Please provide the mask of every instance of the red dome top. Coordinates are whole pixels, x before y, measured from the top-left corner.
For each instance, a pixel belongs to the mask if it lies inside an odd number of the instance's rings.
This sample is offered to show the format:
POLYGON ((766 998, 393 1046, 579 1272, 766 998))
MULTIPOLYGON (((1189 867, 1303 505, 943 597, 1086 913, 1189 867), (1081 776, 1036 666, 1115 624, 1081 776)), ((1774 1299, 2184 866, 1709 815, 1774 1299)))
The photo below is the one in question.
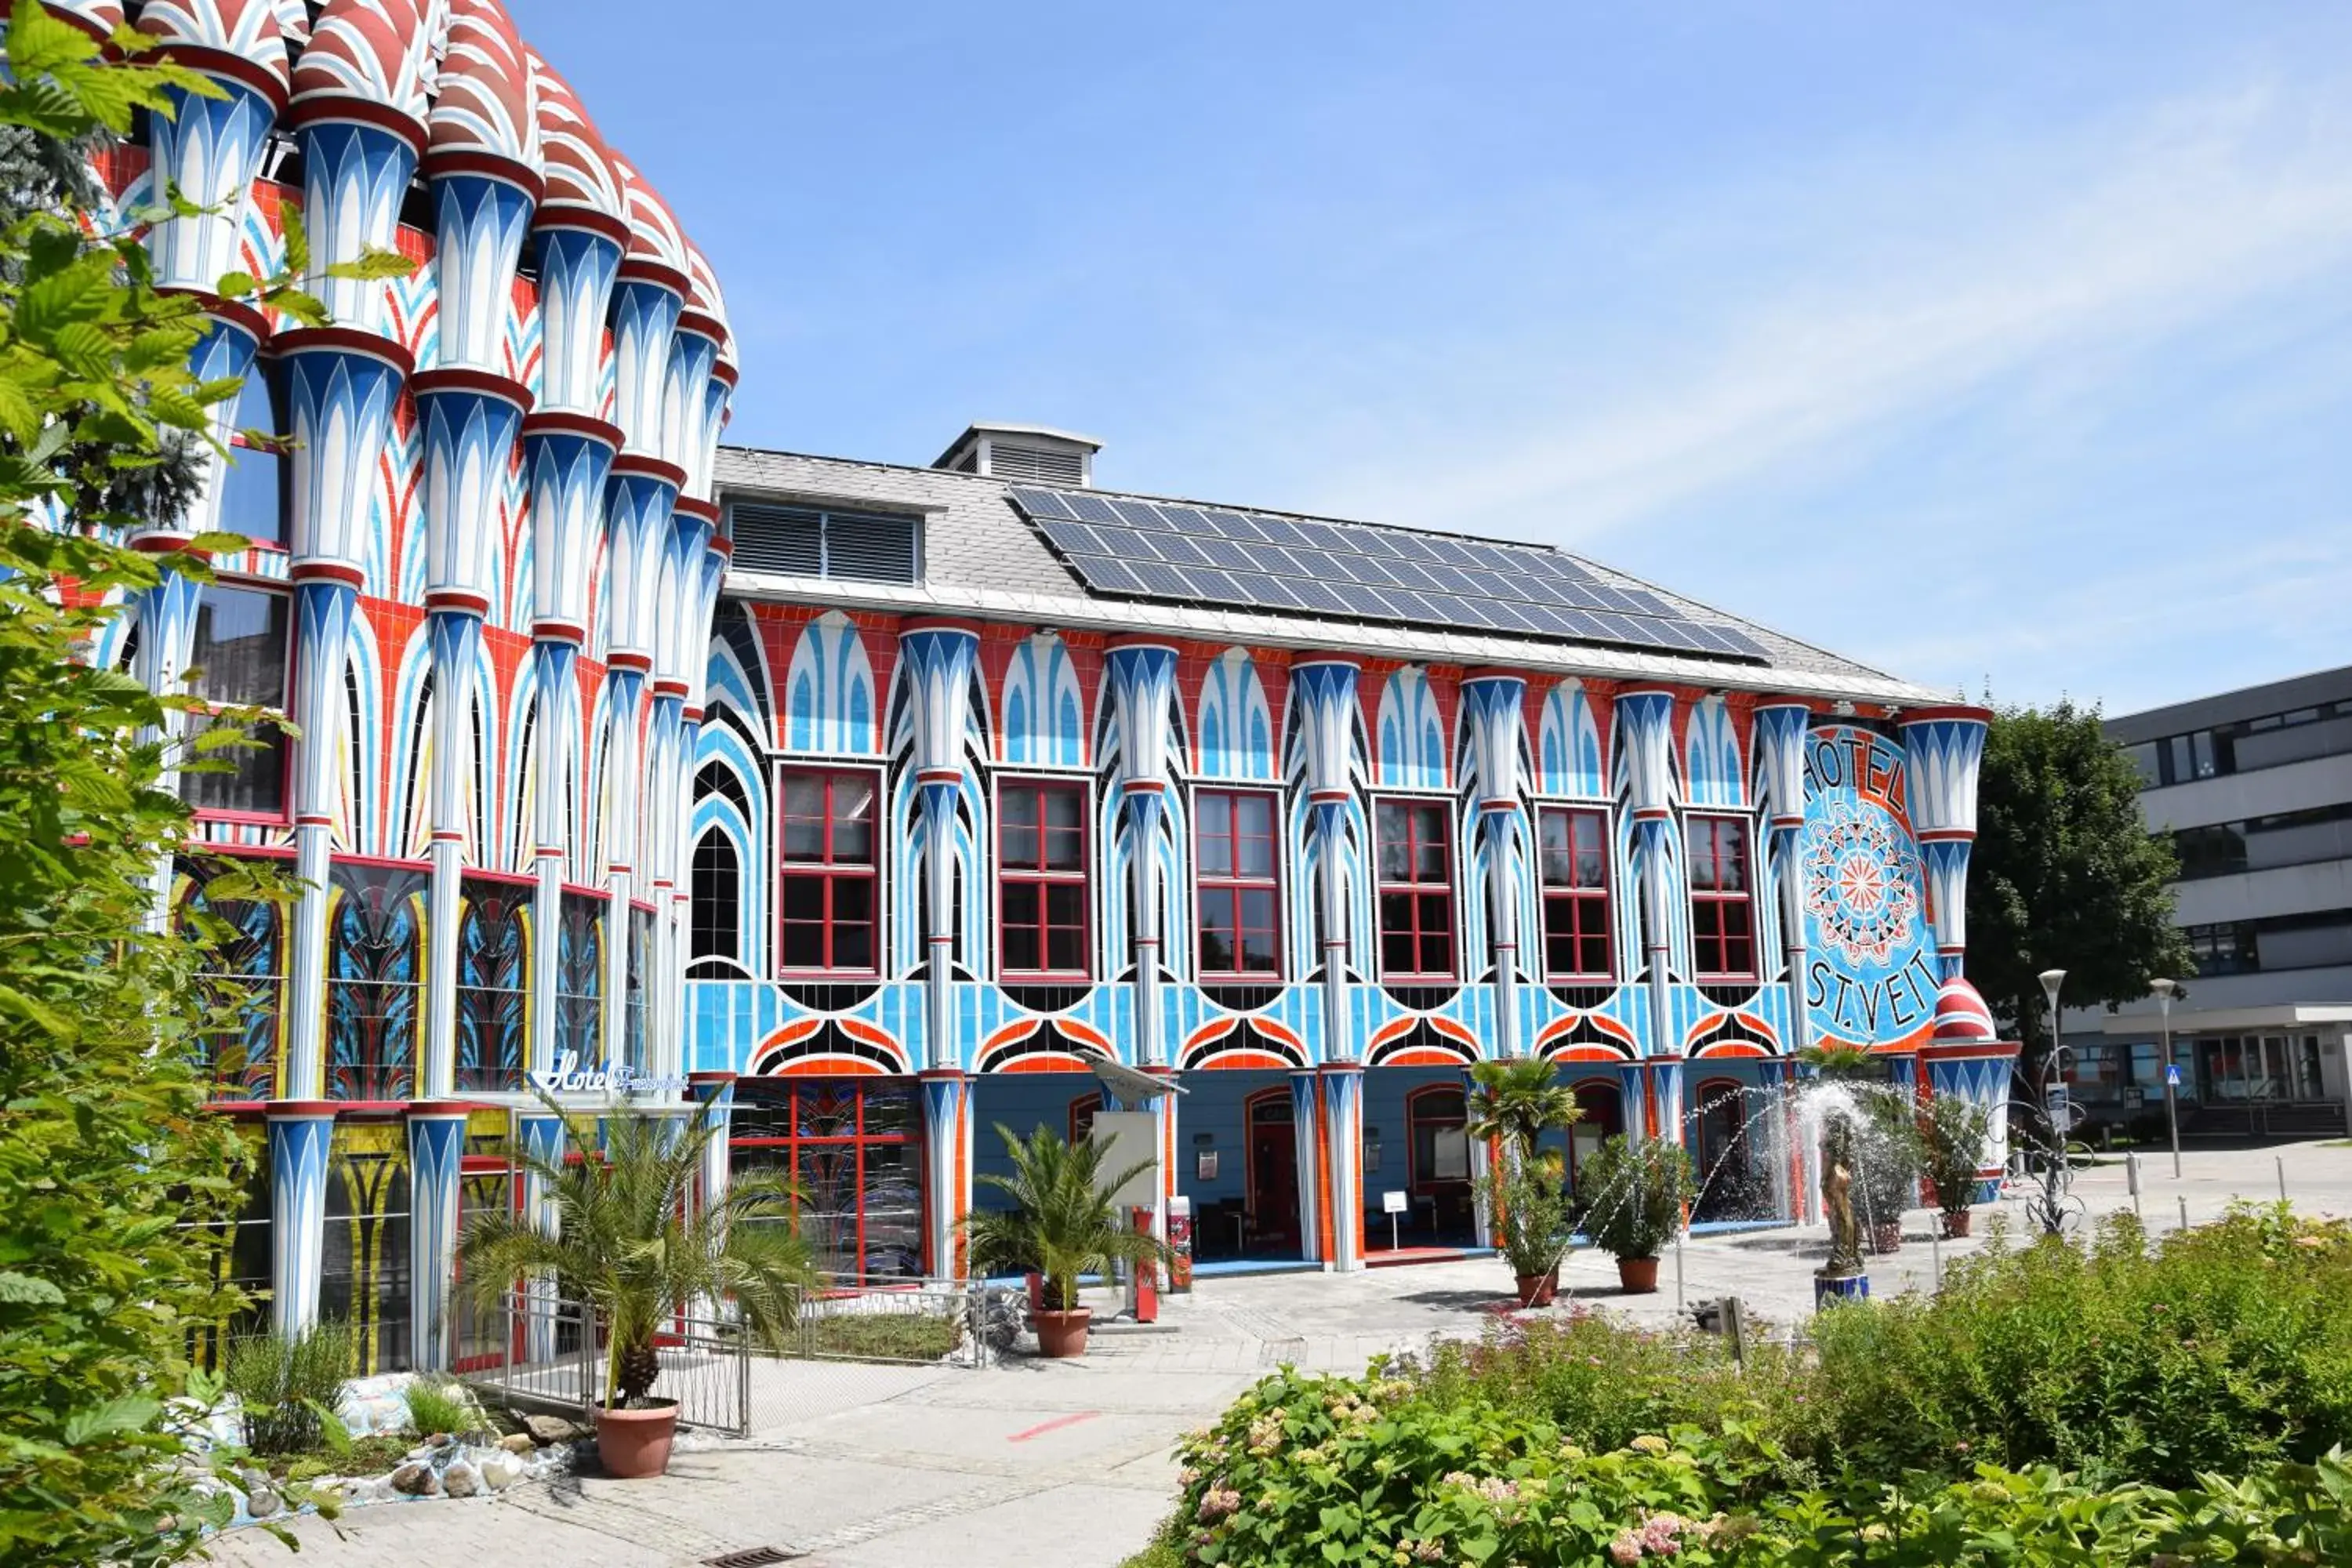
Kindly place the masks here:
POLYGON ((102 39, 109 37, 124 22, 124 10, 121 0, 44 0, 46 9, 55 16, 102 39))
POLYGON ((719 361, 731 365, 734 362, 731 329, 727 314, 724 297, 713 269, 699 247, 690 242, 687 245, 689 283, 686 309, 707 317, 718 327, 719 361))
POLYGON ((525 46, 524 53, 535 90, 541 158, 547 184, 541 207, 583 208, 617 221, 624 217, 624 195, 604 142, 572 89, 536 50, 525 46))
POLYGON ((612 163, 623 184, 625 203, 625 215, 631 228, 626 258, 640 267, 657 268, 668 275, 682 295, 689 287, 687 241, 667 203, 624 155, 614 152, 612 163))
POLYGON ((451 0, 446 49, 441 65, 436 95, 428 120, 431 153, 471 153, 497 156, 538 172, 541 165, 540 129, 533 79, 519 36, 499 0, 451 0))
POLYGON ((388 110, 415 125, 420 142, 428 109, 426 80, 432 56, 432 42, 416 0, 329 0, 314 26, 312 38, 292 72, 292 102, 298 110, 335 103, 367 103, 388 110))
POLYGON ((269 0, 150 0, 141 11, 136 28, 174 49, 215 51, 247 62, 258 80, 272 81, 281 98, 290 79, 283 31, 269 0))
POLYGON ((1993 1041, 1999 1037, 1989 1008, 1975 987, 1962 976, 1946 981, 1938 992, 1933 1034, 1939 1044, 1993 1041))

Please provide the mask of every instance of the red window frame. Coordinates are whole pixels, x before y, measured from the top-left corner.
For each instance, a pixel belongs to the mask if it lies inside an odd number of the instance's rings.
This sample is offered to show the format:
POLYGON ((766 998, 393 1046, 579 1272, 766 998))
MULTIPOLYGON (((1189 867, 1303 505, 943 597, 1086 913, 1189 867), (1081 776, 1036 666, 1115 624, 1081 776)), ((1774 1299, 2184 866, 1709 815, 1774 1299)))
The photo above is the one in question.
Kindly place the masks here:
POLYGON ((801 1132, 801 1096, 804 1093, 838 1095, 845 1091, 842 1079, 811 1078, 805 1080, 782 1079, 788 1091, 779 1100, 767 1100, 761 1109, 782 1114, 782 1125, 791 1131, 779 1134, 729 1134, 730 1169, 735 1167, 734 1150, 781 1150, 780 1168, 790 1177, 795 1189, 791 1210, 797 1223, 806 1199, 802 1190, 803 1150, 849 1147, 855 1163, 852 1174, 856 1197, 854 1257, 857 1279, 866 1279, 865 1265, 868 1253, 867 1219, 867 1151, 877 1147, 912 1148, 915 1186, 919 1195, 929 1192, 919 1120, 922 1110, 919 1094, 910 1103, 913 1119, 902 1132, 872 1132, 867 1128, 868 1094, 904 1088, 906 1079, 883 1078, 854 1080, 846 1091, 856 1099, 856 1128, 845 1134, 808 1135, 801 1132))
POLYGON ((1543 916, 1544 969, 1548 980, 1605 981, 1614 977, 1614 949, 1612 907, 1611 843, 1607 813, 1597 807, 1544 806, 1538 812, 1538 878, 1543 916), (1601 862, 1599 881, 1588 884, 1578 877, 1579 828, 1589 824, 1597 839, 1601 862), (1552 875, 1553 847, 1546 834, 1555 822, 1565 826, 1566 880, 1556 880, 1552 875), (1556 944, 1565 942, 1569 963, 1555 963, 1556 944))
POLYGON ((1091 817, 1089 791, 1082 781, 1048 778, 1025 778, 1001 781, 997 794, 997 893, 999 978, 1026 982, 1066 983, 1090 979, 1090 895, 1091 817), (1036 919, 1021 926, 1034 934, 1039 968, 1014 967, 1006 957, 1005 935, 1013 926, 1007 892, 1015 888, 1034 889, 1036 919), (1046 799, 1061 795, 1076 800, 1077 850, 1075 867, 1052 866, 1045 809, 1046 799), (1051 968, 1052 939, 1055 931, 1075 931, 1080 962, 1076 967, 1051 968), (1051 920, 1054 888, 1076 888, 1079 918, 1075 923, 1051 920), (1007 801, 1024 793, 1034 797, 1034 826, 1016 830, 1008 823, 1007 801), (1026 831, 1034 837, 1034 854, 1019 860, 1009 851, 1009 837, 1015 831, 1026 831))
POLYGON ((1282 828, 1278 799, 1271 791, 1219 788, 1196 790, 1193 800, 1196 931, 1196 963, 1202 981, 1279 982, 1284 972, 1281 868, 1282 828), (1244 800, 1262 804, 1267 812, 1267 871, 1262 874, 1242 872, 1242 845, 1261 836, 1240 831, 1238 807, 1244 800), (1213 910, 1224 913, 1218 928, 1231 932, 1232 968, 1211 968, 1205 945, 1213 910), (1246 933, 1263 930, 1273 952, 1269 968, 1244 968, 1246 933), (1244 926, 1243 896, 1250 892, 1266 893, 1271 906, 1270 926, 1244 926), (1227 832, 1213 836, 1204 826, 1203 802, 1219 799, 1227 803, 1227 832), (1202 845, 1214 837, 1224 840, 1226 873, 1213 874, 1202 868, 1208 860, 1202 845))
POLYGON ((1381 946, 1381 972, 1385 979, 1439 981, 1454 980, 1460 967, 1455 926, 1455 857, 1452 802, 1423 797, 1392 797, 1374 801, 1374 863, 1376 900, 1381 946), (1428 841, 1420 833, 1425 812, 1438 812, 1442 834, 1435 841, 1444 852, 1444 874, 1440 880, 1424 880, 1419 873, 1420 851, 1428 841), (1405 847, 1406 879, 1392 879, 1386 873, 1388 846, 1401 842, 1405 847), (1389 963, 1390 943, 1400 939, 1409 943, 1412 966, 1402 969, 1389 963), (1428 966, 1431 943, 1443 942, 1446 962, 1443 968, 1428 966), (1401 928, 1391 921, 1391 900, 1402 900, 1409 917, 1401 928), (1389 831, 1392 813, 1401 814, 1406 829, 1402 840, 1389 831), (1442 923, 1426 919, 1432 899, 1442 900, 1442 923))
POLYGON ((881 777, 872 769, 788 765, 778 771, 775 805, 777 870, 776 891, 777 967, 781 973, 871 976, 879 973, 879 943, 882 931, 879 862, 881 777), (821 826, 822 852, 817 859, 793 859, 786 847, 791 822, 801 819, 789 812, 790 784, 796 778, 823 780, 824 791, 821 826), (846 782, 867 789, 867 857, 863 862, 835 858, 835 832, 843 818, 835 803, 838 788, 846 782), (841 926, 864 924, 870 961, 862 965, 836 963, 836 942, 841 926), (822 912, 814 920, 790 918, 790 887, 795 881, 814 881, 822 886, 822 912), (814 965, 788 963, 793 929, 812 926, 821 931, 821 962, 814 965), (845 921, 836 913, 837 889, 851 881, 866 884, 868 912, 864 921, 845 921))
MULTIPOLYGON (((283 686, 278 705, 257 704, 282 722, 289 709, 299 675, 299 609, 292 585, 282 581, 223 574, 215 579, 217 586, 271 595, 284 601, 288 609, 283 686)), ((290 822, 295 807, 295 747, 279 726, 279 811, 269 813, 192 805, 194 817, 200 822, 278 826, 290 822)), ((253 548, 283 550, 285 546, 262 542, 253 548)), ((221 704, 208 703, 208 709, 215 710, 221 704)))
POLYGON ((1690 892, 1694 967, 1699 979, 1742 981, 1755 979, 1754 864, 1748 822, 1738 816, 1694 815, 1685 820, 1686 879, 1690 892), (1736 889, 1725 885, 1733 875, 1738 880, 1736 889))

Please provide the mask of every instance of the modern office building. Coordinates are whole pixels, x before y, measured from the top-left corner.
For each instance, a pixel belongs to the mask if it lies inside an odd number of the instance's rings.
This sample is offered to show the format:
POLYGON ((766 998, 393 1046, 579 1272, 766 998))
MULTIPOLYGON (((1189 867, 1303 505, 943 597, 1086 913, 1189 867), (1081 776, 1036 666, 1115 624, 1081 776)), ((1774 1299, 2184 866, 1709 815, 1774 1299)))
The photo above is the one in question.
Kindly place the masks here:
MULTIPOLYGON (((196 205, 145 231, 157 278, 204 300, 205 374, 250 378, 219 433, 242 449, 184 521, 136 540, 165 558, 216 528, 253 539, 201 587, 178 573, 128 605, 99 654, 162 689, 281 711, 298 727, 230 773, 184 774, 203 850, 157 870, 158 920, 206 900, 244 933, 214 976, 239 1019, 213 1052, 218 1110, 251 1131, 251 1200, 231 1256, 282 1328, 347 1316, 373 1368, 499 1354, 491 1331, 453 1307, 454 1238, 467 1213, 539 1204, 500 1151, 562 1146, 539 1090, 598 1114, 703 1115, 725 1128, 725 1163, 787 1166, 827 1260, 852 1274, 959 1273, 954 1226, 995 1152, 992 1123, 1078 1130, 1122 1096, 1157 1111, 1166 1192, 1193 1201, 1202 1247, 1355 1268, 1387 1240, 1384 1194, 1404 1194, 1403 1233, 1440 1244, 1476 1238, 1464 1069, 1484 1058, 1555 1060, 1588 1111, 1570 1155, 1609 1131, 1687 1142, 1708 1182, 1703 1214, 1790 1215, 1806 1185, 1776 1089, 1807 1042, 1845 1041, 1882 1053, 1892 1079, 2001 1103, 2011 1052, 1959 972, 1983 712, 1558 550, 1097 489, 1093 441, 1029 426, 972 426, 927 468, 719 447, 736 369, 718 281, 666 205, 491 0, 146 0, 130 19, 218 86, 99 158, 121 212, 151 207, 168 180, 196 205), (314 278, 337 324, 303 329, 211 292, 223 274, 275 272, 297 210, 320 264, 377 246, 418 263, 393 283, 314 278), (213 898, 212 855, 281 860, 309 885, 291 909, 213 898), (290 432, 291 448, 246 445, 243 428, 290 432)), ((103 35, 125 18, 117 0, 52 1, 103 35)))
MULTIPOLYGON (((2149 827, 2172 833, 2181 863, 2176 913, 2198 961, 2170 1014, 2183 1130, 2190 1135, 2286 1136, 2344 1131, 2352 1094, 2345 1046, 2352 1026, 2352 666, 2265 684, 2109 720, 2106 731, 2131 753, 2144 780, 2143 807, 2149 827)), ((2074 1092, 2094 1117, 2158 1123, 2163 1104, 2163 1016, 2152 999, 2109 1016, 2069 1014, 2074 1092)))

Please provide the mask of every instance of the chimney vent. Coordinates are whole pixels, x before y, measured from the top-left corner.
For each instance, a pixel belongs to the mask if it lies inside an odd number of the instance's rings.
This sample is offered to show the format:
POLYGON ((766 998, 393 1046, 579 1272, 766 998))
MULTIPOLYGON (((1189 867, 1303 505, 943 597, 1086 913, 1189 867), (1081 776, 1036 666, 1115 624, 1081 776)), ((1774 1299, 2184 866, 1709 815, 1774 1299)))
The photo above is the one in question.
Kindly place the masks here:
POLYGON ((1092 437, 1045 426, 978 422, 966 429, 934 463, 935 468, 1020 482, 1070 488, 1091 488, 1092 458, 1103 444, 1092 437))

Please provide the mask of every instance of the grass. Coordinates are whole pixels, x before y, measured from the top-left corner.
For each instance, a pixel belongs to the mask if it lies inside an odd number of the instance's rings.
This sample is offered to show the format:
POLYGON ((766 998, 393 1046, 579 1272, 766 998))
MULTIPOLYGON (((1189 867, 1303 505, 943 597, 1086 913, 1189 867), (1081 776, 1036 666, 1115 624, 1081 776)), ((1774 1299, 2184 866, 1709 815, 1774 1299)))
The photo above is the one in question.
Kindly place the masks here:
POLYGON ((960 1339, 959 1325, 950 1318, 927 1314, 863 1314, 821 1317, 809 1321, 808 1348, 812 1354, 859 1358, 908 1361, 937 1361, 952 1351, 960 1339))
POLYGON ((412 1439, 404 1436, 372 1436, 354 1439, 348 1453, 337 1454, 322 1450, 293 1458, 279 1472, 281 1479, 294 1482, 308 1481, 325 1475, 350 1477, 373 1476, 399 1466, 414 1445, 412 1439))
POLYGON ((418 1377, 406 1389, 406 1400, 414 1433, 420 1437, 440 1433, 458 1435, 482 1427, 486 1423, 455 1380, 444 1377, 418 1377))

